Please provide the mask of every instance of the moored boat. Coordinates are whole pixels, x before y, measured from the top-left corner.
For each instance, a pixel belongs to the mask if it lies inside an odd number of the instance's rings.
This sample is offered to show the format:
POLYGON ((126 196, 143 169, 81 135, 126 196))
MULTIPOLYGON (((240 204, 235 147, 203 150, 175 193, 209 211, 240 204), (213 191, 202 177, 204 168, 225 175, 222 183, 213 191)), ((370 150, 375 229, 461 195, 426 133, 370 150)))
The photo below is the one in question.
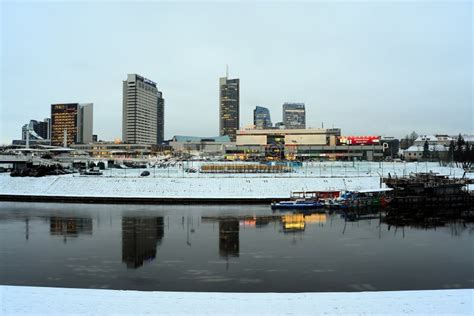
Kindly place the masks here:
POLYGON ((324 204, 318 197, 317 192, 313 191, 296 191, 292 192, 290 200, 285 201, 273 202, 271 205, 272 209, 278 209, 276 208, 285 209, 299 209, 318 208, 323 208, 324 204))
POLYGON ((392 197, 388 193, 394 189, 388 188, 383 188, 379 189, 362 190, 350 191, 346 191, 341 193, 340 197, 332 200, 327 200, 324 206, 331 208, 353 208, 375 206, 379 206, 383 207, 388 205, 392 201, 392 197))
POLYGON ((293 200, 289 201, 272 202, 271 206, 273 208, 288 208, 292 209, 307 208, 320 208, 324 206, 324 204, 318 201, 293 200))

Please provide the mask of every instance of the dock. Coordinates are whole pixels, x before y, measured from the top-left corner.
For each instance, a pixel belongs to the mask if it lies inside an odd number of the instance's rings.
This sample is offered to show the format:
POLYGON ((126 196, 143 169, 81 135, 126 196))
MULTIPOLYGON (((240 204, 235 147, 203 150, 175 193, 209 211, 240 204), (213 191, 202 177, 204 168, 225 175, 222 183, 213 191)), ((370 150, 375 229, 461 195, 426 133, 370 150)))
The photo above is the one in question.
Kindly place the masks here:
POLYGON ((383 181, 388 187, 393 188, 394 199, 391 205, 398 206, 421 207, 437 207, 441 205, 448 205, 452 207, 474 204, 474 195, 465 189, 468 184, 472 184, 473 180, 465 178, 453 178, 435 173, 430 172, 428 173, 422 173, 412 174, 406 177, 392 177, 384 178, 383 181))

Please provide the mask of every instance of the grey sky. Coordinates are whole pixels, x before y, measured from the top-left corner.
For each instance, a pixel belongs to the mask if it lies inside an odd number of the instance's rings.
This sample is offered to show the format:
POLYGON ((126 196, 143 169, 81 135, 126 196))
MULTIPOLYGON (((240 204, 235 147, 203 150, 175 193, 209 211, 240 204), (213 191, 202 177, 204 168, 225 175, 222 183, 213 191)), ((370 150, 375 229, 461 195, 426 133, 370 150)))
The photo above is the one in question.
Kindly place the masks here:
POLYGON ((269 107, 273 122, 281 120, 281 105, 288 101, 306 102, 307 124, 314 127, 333 126, 342 128, 343 134, 376 134, 400 137, 414 130, 420 133, 473 133, 473 68, 472 59, 473 7, 471 2, 375 2, 251 3, 87 3, 2 3, 0 143, 9 143, 14 138, 20 138, 21 126, 31 119, 42 119, 50 115, 50 104, 62 102, 94 102, 94 131, 103 140, 121 136, 122 85, 127 73, 137 73, 156 81, 166 100, 165 117, 165 138, 175 135, 193 135, 212 136, 218 134, 218 77, 225 75, 225 65, 229 64, 231 77, 241 78, 241 126, 252 123, 252 111, 256 105, 269 107))

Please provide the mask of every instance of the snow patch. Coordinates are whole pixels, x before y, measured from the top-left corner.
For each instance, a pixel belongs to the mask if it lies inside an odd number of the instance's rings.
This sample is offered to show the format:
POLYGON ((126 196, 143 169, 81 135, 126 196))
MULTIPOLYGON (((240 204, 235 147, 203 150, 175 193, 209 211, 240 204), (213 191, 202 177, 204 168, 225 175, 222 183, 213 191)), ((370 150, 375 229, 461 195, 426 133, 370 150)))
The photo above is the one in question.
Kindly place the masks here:
POLYGON ((240 315, 327 314, 336 315, 347 314, 430 315, 436 314, 463 315, 472 315, 474 290, 470 289, 462 290, 401 291, 391 292, 317 293, 220 293, 198 292, 152 292, 82 289, 49 288, 12 286, 0 286, 0 314, 5 315, 32 314, 37 315, 96 314, 134 314, 185 315, 240 315))

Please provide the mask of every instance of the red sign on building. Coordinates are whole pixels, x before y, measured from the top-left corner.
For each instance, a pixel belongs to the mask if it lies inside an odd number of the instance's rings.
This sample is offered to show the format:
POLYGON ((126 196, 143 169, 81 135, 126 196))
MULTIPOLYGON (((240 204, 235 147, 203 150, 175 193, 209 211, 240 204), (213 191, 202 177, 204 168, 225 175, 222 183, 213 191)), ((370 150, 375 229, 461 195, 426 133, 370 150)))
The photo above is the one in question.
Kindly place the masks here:
POLYGON ((379 144, 380 142, 380 136, 339 136, 338 139, 339 144, 344 145, 372 145, 379 144))

